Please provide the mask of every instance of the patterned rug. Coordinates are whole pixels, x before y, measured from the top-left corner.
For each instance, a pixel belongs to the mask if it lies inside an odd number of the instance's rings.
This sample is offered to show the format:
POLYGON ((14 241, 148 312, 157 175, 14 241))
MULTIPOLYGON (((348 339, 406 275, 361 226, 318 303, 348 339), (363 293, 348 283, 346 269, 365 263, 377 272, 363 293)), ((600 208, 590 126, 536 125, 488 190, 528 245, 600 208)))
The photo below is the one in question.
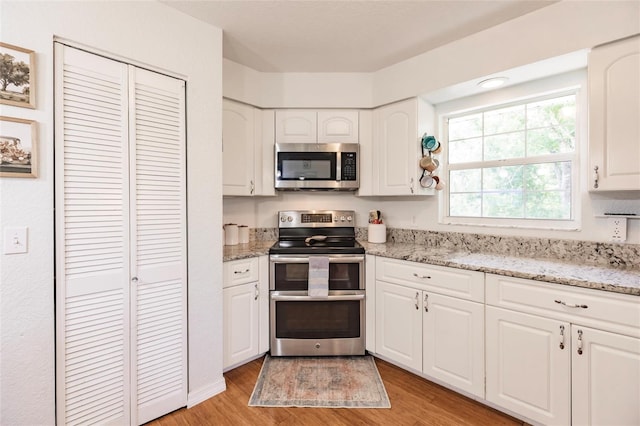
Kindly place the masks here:
POLYGON ((259 407, 314 407, 337 408, 391 408, 387 394, 372 356, 336 357, 272 357, 266 355, 261 371, 248 405, 259 407))

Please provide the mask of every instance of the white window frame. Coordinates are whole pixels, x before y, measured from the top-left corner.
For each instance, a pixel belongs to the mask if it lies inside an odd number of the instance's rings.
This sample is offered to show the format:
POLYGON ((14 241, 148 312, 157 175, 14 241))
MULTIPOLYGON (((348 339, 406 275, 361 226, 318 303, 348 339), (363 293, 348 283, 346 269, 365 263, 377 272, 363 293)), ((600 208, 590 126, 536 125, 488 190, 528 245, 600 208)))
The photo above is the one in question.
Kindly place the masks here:
POLYGON ((570 219, 551 219, 499 218, 449 216, 449 204, 450 198, 449 185, 446 185, 441 195, 439 222, 446 225, 462 225, 505 228, 563 230, 577 231, 581 229, 581 157, 586 154, 586 122, 587 118, 586 81, 586 70, 580 70, 539 80, 441 104, 436 106, 440 127, 439 136, 444 148, 441 156, 441 177, 448 181, 449 171, 459 169, 456 164, 448 165, 448 119, 471 113, 484 111, 571 94, 576 95, 576 132, 575 149, 573 153, 556 154, 529 158, 464 163, 464 168, 480 168, 549 162, 572 161, 571 192, 572 207, 570 219))

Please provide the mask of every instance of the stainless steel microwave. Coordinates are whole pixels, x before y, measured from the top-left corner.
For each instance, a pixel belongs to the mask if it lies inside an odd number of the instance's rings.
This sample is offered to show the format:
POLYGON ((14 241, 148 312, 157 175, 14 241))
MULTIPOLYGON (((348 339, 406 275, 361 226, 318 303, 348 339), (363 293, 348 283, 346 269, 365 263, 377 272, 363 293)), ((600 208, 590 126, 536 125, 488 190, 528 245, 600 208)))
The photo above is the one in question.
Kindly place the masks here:
POLYGON ((336 190, 353 191, 359 188, 359 145, 351 143, 281 143, 275 145, 275 188, 279 190, 336 190))

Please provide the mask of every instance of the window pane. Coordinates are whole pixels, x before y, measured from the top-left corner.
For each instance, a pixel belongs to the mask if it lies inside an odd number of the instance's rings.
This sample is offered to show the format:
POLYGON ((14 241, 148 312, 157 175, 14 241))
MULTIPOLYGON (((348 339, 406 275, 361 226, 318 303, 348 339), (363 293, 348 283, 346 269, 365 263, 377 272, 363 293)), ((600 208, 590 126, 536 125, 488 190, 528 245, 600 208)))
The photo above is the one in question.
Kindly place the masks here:
POLYGON ((529 157, 559 153, 573 152, 575 148, 575 127, 552 127, 543 129, 531 130, 527 131, 527 156, 529 157))
POLYGON ((456 216, 481 217, 481 195, 478 193, 466 193, 462 194, 451 194, 450 197, 449 216, 456 216))
POLYGON ((526 201, 526 218, 537 219, 571 219, 571 193, 568 191, 538 191, 534 192, 527 192, 526 201))
POLYGON ((477 113, 461 117, 450 119, 448 123, 449 133, 449 141, 460 139, 478 137, 482 135, 482 113, 477 113))
POLYGON ((575 128, 576 107, 575 102, 575 94, 563 97, 534 102, 527 105, 527 128, 553 127, 555 126, 575 128))
POLYGON ((483 191, 502 190, 509 190, 513 189, 522 190, 523 186, 523 166, 507 166, 501 167, 487 168, 483 169, 483 191))
POLYGON ((475 138, 473 139, 468 139, 449 142, 448 146, 449 150, 449 163, 452 164, 469 162, 480 161, 482 160, 482 138, 475 138))
POLYGON ((469 169, 467 170, 461 170, 451 171, 449 179, 450 183, 450 193, 467 192, 481 192, 481 169, 469 169))
POLYGON ((515 133, 510 133, 485 137, 484 142, 484 161, 514 158, 521 158, 525 157, 525 136, 524 132, 517 132, 515 133))
POLYGON ((501 192, 483 193, 483 203, 482 205, 484 217, 509 218, 520 218, 524 217, 524 211, 522 191, 505 191, 501 192))
POLYGON ((571 163, 567 161, 565 162, 545 163, 529 165, 525 166, 525 187, 527 191, 535 191, 562 190, 570 192, 572 179, 571 172, 571 163))
POLYGON ((498 133, 511 132, 525 129, 525 105, 517 105, 485 112, 484 115, 484 135, 490 135, 498 133))

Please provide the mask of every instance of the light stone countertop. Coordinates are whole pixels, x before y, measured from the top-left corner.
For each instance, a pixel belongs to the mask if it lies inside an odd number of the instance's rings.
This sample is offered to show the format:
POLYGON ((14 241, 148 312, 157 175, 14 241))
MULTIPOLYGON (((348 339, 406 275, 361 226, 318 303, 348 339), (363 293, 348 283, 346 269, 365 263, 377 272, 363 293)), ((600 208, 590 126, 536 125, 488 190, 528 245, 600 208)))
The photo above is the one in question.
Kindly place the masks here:
MULTIPOLYGON (((640 269, 606 267, 586 264, 579 264, 548 259, 542 259, 467 252, 443 248, 434 248, 422 245, 409 243, 395 243, 375 244, 361 241, 368 255, 372 255, 435 265, 478 271, 488 273, 586 288, 596 289, 625 294, 640 296, 640 269)), ((253 241, 248 244, 224 247, 223 261, 229 261, 266 255, 275 241, 253 241)))

